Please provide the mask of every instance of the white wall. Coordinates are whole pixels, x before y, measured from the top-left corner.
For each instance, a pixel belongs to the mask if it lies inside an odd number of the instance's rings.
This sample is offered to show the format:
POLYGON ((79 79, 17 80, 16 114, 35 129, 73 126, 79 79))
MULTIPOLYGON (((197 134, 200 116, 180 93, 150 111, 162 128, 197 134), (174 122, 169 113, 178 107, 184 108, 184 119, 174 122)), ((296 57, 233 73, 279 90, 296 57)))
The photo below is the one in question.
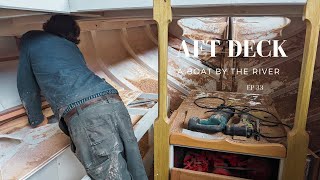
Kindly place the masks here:
POLYGON ((70 10, 69 5, 69 1, 67 0, 0 0, 0 8, 16 9, 25 10, 39 11, 52 12, 69 12, 70 10))
MULTIPOLYGON (((126 9, 141 9, 152 8, 153 4, 153 0, 89 0, 44 0, 0 0, 0 8, 27 10, 36 11, 53 12, 68 13, 73 12, 94 11, 103 10, 126 9)), ((306 3, 306 0, 247 0, 196 0, 171 0, 172 7, 186 7, 209 6, 218 6, 225 5, 223 6, 245 5, 296 5, 302 5, 306 3)))
POLYGON ((206 5, 210 6, 229 5, 259 5, 263 4, 270 5, 279 5, 283 4, 288 5, 298 5, 305 4, 307 0, 196 0, 198 1, 192 0, 171 0, 171 3, 173 7, 184 6, 202 6, 206 5))
POLYGON ((123 9, 146 8, 152 8, 153 4, 153 0, 89 0, 91 1, 85 0, 69 0, 70 4, 70 8, 71 12, 85 11, 104 10, 123 9))

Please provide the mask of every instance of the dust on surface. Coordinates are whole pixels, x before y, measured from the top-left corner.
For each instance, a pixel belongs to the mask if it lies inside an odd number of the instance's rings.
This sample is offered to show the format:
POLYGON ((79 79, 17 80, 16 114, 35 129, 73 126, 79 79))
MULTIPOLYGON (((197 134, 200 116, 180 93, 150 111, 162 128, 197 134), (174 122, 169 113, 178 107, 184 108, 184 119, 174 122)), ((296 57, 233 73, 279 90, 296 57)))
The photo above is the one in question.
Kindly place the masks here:
MULTIPOLYGON (((142 91, 148 93, 158 93, 158 81, 154 79, 153 79, 145 78, 147 79, 135 80, 128 79, 128 81, 142 91)), ((182 93, 172 88, 168 87, 168 94, 170 97, 170 110, 174 110, 178 108, 182 101, 182 97, 183 97, 182 93)))

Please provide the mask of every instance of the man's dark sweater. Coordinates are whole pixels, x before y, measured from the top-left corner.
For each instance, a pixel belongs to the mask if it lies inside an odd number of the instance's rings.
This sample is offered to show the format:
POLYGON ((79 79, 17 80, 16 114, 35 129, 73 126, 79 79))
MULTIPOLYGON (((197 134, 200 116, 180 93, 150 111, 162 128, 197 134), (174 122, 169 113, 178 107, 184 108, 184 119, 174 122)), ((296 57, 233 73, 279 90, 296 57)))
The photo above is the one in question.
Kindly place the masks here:
POLYGON ((18 91, 23 104, 26 109, 29 118, 29 122, 31 126, 35 127, 43 121, 44 117, 41 110, 40 90, 49 103, 56 117, 60 119, 62 116, 74 107, 77 106, 90 99, 107 94, 114 94, 118 93, 116 89, 95 74, 87 67, 83 56, 76 44, 61 37, 42 31, 30 31, 22 35, 20 47, 20 60, 17 81, 18 91))

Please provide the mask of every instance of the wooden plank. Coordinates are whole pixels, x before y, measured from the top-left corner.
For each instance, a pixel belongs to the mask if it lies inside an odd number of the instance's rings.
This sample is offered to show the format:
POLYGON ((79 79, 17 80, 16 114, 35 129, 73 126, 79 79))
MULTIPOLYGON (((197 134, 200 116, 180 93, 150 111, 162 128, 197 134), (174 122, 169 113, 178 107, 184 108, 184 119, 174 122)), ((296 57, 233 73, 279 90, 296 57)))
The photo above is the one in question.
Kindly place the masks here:
POLYGON ((284 163, 283 180, 290 180, 295 179, 299 180, 304 178, 304 174, 306 158, 308 147, 309 137, 306 131, 306 124, 311 91, 317 47, 318 43, 319 32, 320 24, 320 16, 318 12, 320 8, 320 0, 308 0, 305 9, 304 16, 307 26, 303 58, 301 70, 299 86, 295 117, 294 126, 292 130, 288 134, 287 157, 284 163))
POLYGON ((20 10, 8 9, 0 9, 0 19, 14 18, 18 17, 31 16, 35 15, 39 15, 48 14, 43 12, 27 11, 20 10))
POLYGON ((148 93, 144 93, 140 95, 139 98, 144 99, 152 99, 157 100, 158 98, 158 94, 148 93))
MULTIPOLYGON (((14 107, 1 112, 0 115, 0 125, 1 125, 15 119, 26 115, 26 112, 23 106, 21 105, 14 107)), ((144 96, 148 97, 153 97, 153 94, 145 95, 144 95, 139 92, 130 92, 126 91, 124 92, 120 90, 120 96, 123 100, 126 106, 127 105, 133 100, 129 100, 132 99, 136 99, 136 98, 141 96, 144 97, 144 96)), ((137 114, 143 115, 144 114, 148 111, 147 110, 141 109, 131 108, 133 109, 129 109, 134 115, 137 114)), ((43 101, 42 104, 42 108, 43 110, 46 109, 50 106, 48 102, 47 101, 43 101)))
POLYGON ((128 108, 128 111, 130 115, 145 115, 148 111, 148 109, 134 108, 128 108))
POLYGON ((0 57, 0 62, 9 61, 15 60, 19 59, 19 56, 9 56, 7 57, 0 57))
POLYGON ((244 180, 246 179, 236 177, 226 176, 217 174, 201 172, 197 171, 193 171, 185 169, 176 168, 172 168, 171 171, 171 180, 200 180, 198 179, 205 180, 240 180, 244 180))
POLYGON ((229 6, 225 5, 221 6, 198 6, 197 8, 193 7, 173 7, 173 18, 194 17, 205 17, 212 16, 216 17, 221 16, 223 17, 228 16, 237 17, 237 16, 241 17, 246 16, 277 16, 296 17, 300 17, 303 13, 303 5, 248 5, 241 4, 236 6, 229 6))
POLYGON ((0 31, 0 36, 20 36, 27 32, 31 30, 42 30, 42 24, 26 24, 21 26, 15 27, 12 25, 8 25, 1 23, 1 26, 3 26, 6 28, 1 28, 0 31))
POLYGON ((111 10, 103 11, 103 17, 106 19, 114 19, 112 20, 119 19, 117 20, 126 19, 137 19, 148 20, 152 20, 152 9, 128 9, 124 11, 116 10, 111 10))
MULTIPOLYGON (((19 36, 30 30, 42 30, 42 24, 48 20, 52 15, 39 15, 37 16, 30 16, 8 19, 0 21, 2 26, 4 27, 0 29, 0 36, 19 36)), ((80 27, 82 32, 92 31, 111 30, 124 28, 137 27, 156 23, 152 20, 135 20, 131 19, 121 20, 106 20, 102 18, 90 18, 92 19, 84 18, 78 19, 77 21, 80 27)))
POLYGON ((25 16, 21 17, 11 18, 13 26, 14 25, 15 26, 27 24, 30 24, 43 23, 50 19, 50 17, 53 15, 48 13, 46 14, 37 15, 25 16))
POLYGON ((81 27, 81 31, 90 31, 109 30, 125 28, 138 27, 153 24, 155 24, 156 23, 152 20, 129 20, 131 19, 118 21, 116 20, 103 20, 96 19, 92 20, 78 20, 79 26, 81 27))
POLYGON ((149 129, 154 123, 155 120, 158 116, 157 109, 158 111, 158 104, 156 104, 150 109, 148 111, 135 125, 134 128, 134 132, 137 139, 139 142, 142 137, 149 129))
MULTIPOLYGON (((0 113, 0 124, 1 126, 1 122, 6 121, 8 121, 22 116, 26 115, 26 112, 23 106, 21 104, 20 106, 14 107, 6 110, 0 113)), ((42 104, 42 109, 48 108, 49 107, 49 103, 47 101, 43 101, 42 104)))
POLYGON ((161 1, 159 0, 154 0, 153 15, 154 20, 157 21, 158 27, 158 38, 159 46, 158 44, 159 55, 158 60, 159 76, 158 74, 159 107, 158 118, 154 125, 154 180, 167 180, 169 177, 169 125, 167 122, 168 119, 167 114, 167 97, 168 93, 167 86, 168 55, 168 24, 172 21, 171 2, 170 0, 161 1))
POLYGON ((286 156, 286 147, 281 144, 276 143, 254 144, 236 143, 227 139, 219 140, 210 140, 192 137, 189 136, 181 133, 172 133, 170 136, 170 144, 182 146, 193 147, 220 151, 227 152, 233 152, 252 155, 259 156, 277 158, 285 158, 286 156))
MULTIPOLYGON (((13 132, 17 130, 27 126, 29 125, 27 116, 25 115, 20 115, 9 121, 5 121, 0 124, 0 134, 8 134, 13 132)), ((44 116, 49 117, 53 115, 52 109, 48 107, 48 108, 43 109, 43 112, 44 116)))

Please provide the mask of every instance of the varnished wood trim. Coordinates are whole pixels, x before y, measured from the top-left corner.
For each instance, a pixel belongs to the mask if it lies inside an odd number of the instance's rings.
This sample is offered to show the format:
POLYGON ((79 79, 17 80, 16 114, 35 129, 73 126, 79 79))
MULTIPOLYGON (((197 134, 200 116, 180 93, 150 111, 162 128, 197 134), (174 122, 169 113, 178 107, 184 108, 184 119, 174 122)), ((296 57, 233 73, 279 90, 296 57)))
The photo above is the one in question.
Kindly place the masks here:
POLYGON ((197 171, 193 171, 184 169, 176 168, 172 168, 171 171, 171 180, 209 180, 244 180, 246 179, 236 177, 226 176, 217 174, 201 172, 197 171))
POLYGON ((170 144, 173 145, 178 145, 182 146, 195 147, 207 149, 221 151, 225 151, 237 153, 249 154, 259 156, 271 157, 276 158, 285 158, 286 156, 286 148, 281 144, 274 143, 258 144, 238 143, 229 141, 224 139, 222 140, 208 140, 199 138, 191 137, 187 135, 181 133, 177 133, 175 132, 170 135, 170 144))

